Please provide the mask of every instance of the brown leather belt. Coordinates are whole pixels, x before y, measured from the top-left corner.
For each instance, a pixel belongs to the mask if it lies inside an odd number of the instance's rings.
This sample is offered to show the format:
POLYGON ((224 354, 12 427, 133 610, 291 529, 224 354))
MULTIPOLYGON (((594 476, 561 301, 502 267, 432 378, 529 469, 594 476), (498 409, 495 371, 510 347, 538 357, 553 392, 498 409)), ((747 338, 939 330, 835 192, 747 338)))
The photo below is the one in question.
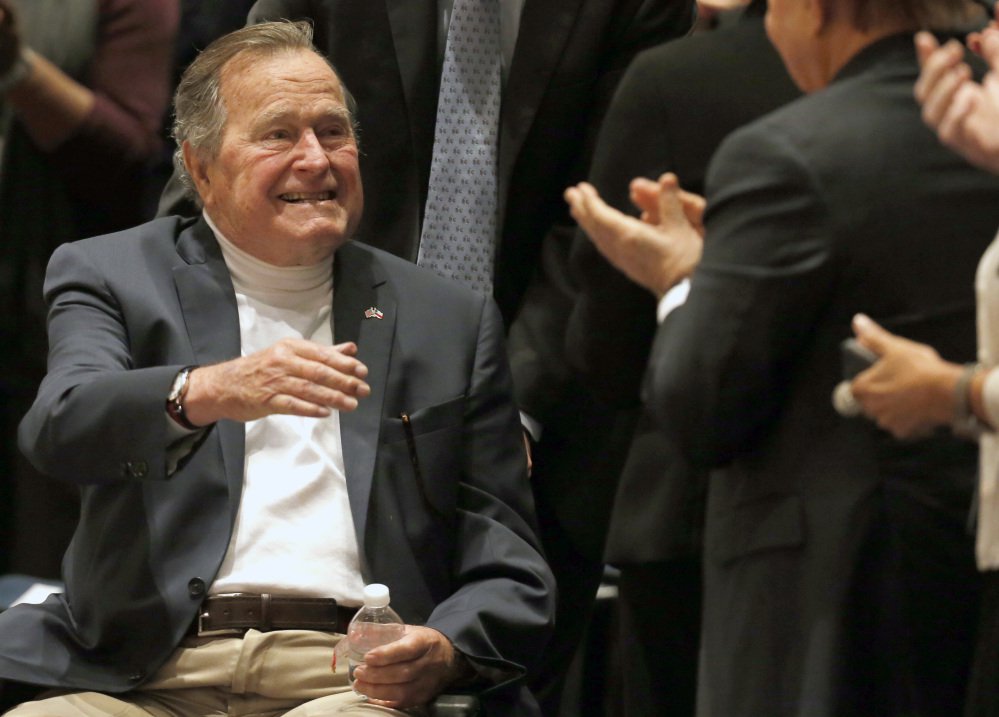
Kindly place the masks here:
POLYGON ((205 599, 191 628, 191 634, 202 636, 245 633, 248 629, 255 629, 263 632, 277 630, 299 629, 341 633, 345 634, 349 623, 358 609, 338 606, 336 600, 328 598, 285 597, 262 594, 235 593, 209 597, 205 599))

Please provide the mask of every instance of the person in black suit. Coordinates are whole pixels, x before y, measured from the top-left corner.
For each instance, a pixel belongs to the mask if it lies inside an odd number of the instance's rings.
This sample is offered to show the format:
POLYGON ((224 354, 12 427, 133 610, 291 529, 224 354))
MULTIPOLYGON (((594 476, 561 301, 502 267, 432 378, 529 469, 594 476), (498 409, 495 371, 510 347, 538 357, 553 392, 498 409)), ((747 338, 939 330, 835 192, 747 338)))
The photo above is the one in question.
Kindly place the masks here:
MULTIPOLYGON (((518 406, 542 427, 533 451, 532 480, 546 552, 559 581, 559 622, 536 679, 547 713, 557 713, 559 684, 584 629, 603 570, 602 552, 610 506, 622 455, 606 448, 602 437, 624 431, 617 417, 599 409, 573 374, 564 357, 564 322, 574 298, 567 274, 567 254, 575 230, 560 197, 565 186, 584 177, 605 109, 626 67, 639 51, 685 34, 693 23, 693 0, 499 0, 505 14, 522 5, 515 29, 516 43, 506 58, 500 127, 498 167, 500 217, 494 265, 494 295, 508 329, 508 348, 518 406)), ((358 239, 414 262, 417 258, 427 195, 448 6, 452 3, 405 0, 259 0, 249 15, 250 22, 280 18, 307 19, 316 25, 316 44, 331 59, 357 100, 362 173, 371 198, 358 231, 358 239)), ((168 188, 160 213, 177 204, 168 188)))
POLYGON ((795 82, 809 95, 735 132, 721 145, 709 169, 703 246, 673 177, 631 185, 649 223, 626 217, 603 204, 590 186, 567 191, 574 214, 597 244, 633 278, 662 296, 689 276, 689 297, 658 328, 647 373, 647 404, 688 460, 711 469, 705 532, 705 594, 698 713, 708 715, 960 714, 964 697, 979 588, 965 522, 975 476, 976 452, 947 434, 901 445, 866 422, 837 416, 829 399, 842 374, 840 342, 850 335, 850 318, 862 308, 891 327, 926 339, 955 361, 974 357, 974 268, 999 219, 998 182, 945 151, 921 122, 911 89, 919 70, 910 34, 917 28, 957 26, 970 18, 964 2, 822 0, 813 3, 770 0, 766 28, 795 82), (640 263, 622 245, 622 239, 646 252, 640 263))
MULTIPOLYGON (((680 715, 693 713, 700 615, 700 561, 705 485, 704 471, 692 468, 645 414, 641 416, 630 446, 613 509, 606 551, 607 561, 619 568, 619 629, 626 715, 680 715)), ((636 58, 622 80, 604 122, 590 174, 591 182, 611 206, 626 211, 628 179, 673 171, 683 177, 686 189, 702 195, 708 161, 726 134, 799 96, 762 26, 767 0, 753 0, 731 23, 644 52, 636 58)), ((567 326, 567 353, 587 384, 610 409, 639 412, 639 382, 647 362, 655 327, 655 297, 611 266, 585 237, 580 235, 572 250, 572 267, 579 292, 567 326)))

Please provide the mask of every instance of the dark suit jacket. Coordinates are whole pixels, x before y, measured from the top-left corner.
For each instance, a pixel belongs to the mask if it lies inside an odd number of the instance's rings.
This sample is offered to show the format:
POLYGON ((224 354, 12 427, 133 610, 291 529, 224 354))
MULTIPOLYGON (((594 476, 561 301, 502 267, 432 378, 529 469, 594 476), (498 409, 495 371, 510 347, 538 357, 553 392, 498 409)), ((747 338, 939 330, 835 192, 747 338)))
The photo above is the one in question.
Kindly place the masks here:
MULTIPOLYGON (((602 127, 589 178, 607 202, 624 212, 637 213, 628 196, 628 182, 637 175, 654 178, 667 171, 675 172, 686 190, 702 195, 708 162, 721 141, 733 130, 800 96, 767 38, 762 24, 767 0, 755 0, 732 25, 672 42, 639 54, 622 79, 602 127)), ((572 271, 580 292, 571 312, 566 340, 567 354, 590 388, 607 407, 637 410, 640 400, 639 387, 655 332, 655 300, 647 290, 635 284, 609 264, 581 233, 572 249, 572 271)), ((648 418, 642 417, 630 448, 614 504, 606 557, 614 563, 658 561, 699 552, 703 507, 703 475, 691 469, 648 418)))
MULTIPOLYGON (((185 633, 224 556, 239 503, 244 461, 244 424, 220 420, 174 474, 167 476, 163 398, 180 366, 223 361, 240 355, 236 297, 217 243, 204 222, 169 217, 117 234, 64 246, 53 256, 46 283, 51 348, 49 372, 20 432, 22 448, 39 470, 83 488, 82 518, 64 563, 66 595, 38 607, 20 606, 0 614, 0 676, 40 684, 121 692, 140 683, 166 659, 185 633)), ((389 255, 358 244, 347 244, 335 254, 334 303, 335 341, 357 341, 373 393, 340 419, 348 489, 364 580, 390 585, 394 606, 407 622, 436 627, 470 657, 521 673, 545 642, 552 619, 553 581, 537 547, 518 419, 503 351, 503 327, 495 306, 484 298, 389 255), (412 468, 399 413, 411 414, 423 476, 422 485, 412 468), (382 310, 384 319, 364 319, 365 308, 382 310)), ((522 688, 517 709, 536 710, 522 688)), ((502 700, 516 706, 517 687, 502 700)))
POLYGON ((976 264, 999 224, 999 180, 974 169, 943 147, 921 121, 911 90, 919 71, 910 34, 878 40, 853 57, 828 89, 801 99, 734 133, 722 144, 708 171, 707 243, 687 302, 658 329, 649 370, 649 404, 690 460, 719 468, 711 476, 706 527, 703 653, 699 706, 702 715, 738 715, 958 714, 971 644, 976 598, 972 546, 963 526, 976 473, 976 448, 944 435, 900 445, 862 419, 842 419, 832 409, 829 396, 841 376, 840 341, 850 335, 850 317, 862 310, 898 333, 932 344, 953 361, 974 360, 975 348, 973 277, 976 264), (929 664, 948 665, 949 677, 936 683, 918 679, 929 664))

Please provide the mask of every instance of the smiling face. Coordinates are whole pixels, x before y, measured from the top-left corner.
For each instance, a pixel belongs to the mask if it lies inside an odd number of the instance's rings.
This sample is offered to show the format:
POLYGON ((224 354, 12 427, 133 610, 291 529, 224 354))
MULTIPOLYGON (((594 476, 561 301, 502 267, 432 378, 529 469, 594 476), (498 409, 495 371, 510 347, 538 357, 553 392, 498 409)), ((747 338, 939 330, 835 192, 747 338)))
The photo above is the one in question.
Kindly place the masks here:
POLYGON ((327 259, 354 234, 363 209, 363 194, 358 161, 358 150, 342 85, 327 63, 312 51, 292 50, 272 55, 236 57, 222 69, 221 94, 228 115, 217 156, 206 158, 185 143, 184 158, 207 213, 225 237, 260 260, 279 266, 311 265, 327 259))

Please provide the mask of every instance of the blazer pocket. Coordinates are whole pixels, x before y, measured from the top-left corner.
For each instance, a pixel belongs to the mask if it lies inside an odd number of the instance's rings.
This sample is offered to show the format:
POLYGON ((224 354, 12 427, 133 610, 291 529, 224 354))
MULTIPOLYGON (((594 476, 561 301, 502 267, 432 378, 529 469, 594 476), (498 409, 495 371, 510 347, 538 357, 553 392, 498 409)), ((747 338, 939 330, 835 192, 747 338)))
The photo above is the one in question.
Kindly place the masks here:
POLYGON ((393 479, 403 482, 399 486, 402 495, 414 489, 430 511, 448 524, 455 520, 455 507, 462 463, 462 443, 465 397, 461 396, 443 403, 420 409, 408 415, 408 427, 402 418, 386 417, 383 422, 381 440, 387 457, 395 467, 393 479))
MULTIPOLYGON (((439 404, 419 409, 407 414, 409 419, 411 434, 414 438, 418 436, 461 424, 463 420, 465 397, 461 396, 439 404)), ((407 431, 401 415, 383 418, 381 442, 385 444, 408 440, 407 431)))
POLYGON ((715 522, 714 528, 709 528, 707 534, 707 548, 710 556, 723 563, 731 562, 749 555, 774 550, 801 547, 804 543, 804 516, 800 497, 796 495, 771 495, 746 503, 740 504, 710 518, 715 522))

